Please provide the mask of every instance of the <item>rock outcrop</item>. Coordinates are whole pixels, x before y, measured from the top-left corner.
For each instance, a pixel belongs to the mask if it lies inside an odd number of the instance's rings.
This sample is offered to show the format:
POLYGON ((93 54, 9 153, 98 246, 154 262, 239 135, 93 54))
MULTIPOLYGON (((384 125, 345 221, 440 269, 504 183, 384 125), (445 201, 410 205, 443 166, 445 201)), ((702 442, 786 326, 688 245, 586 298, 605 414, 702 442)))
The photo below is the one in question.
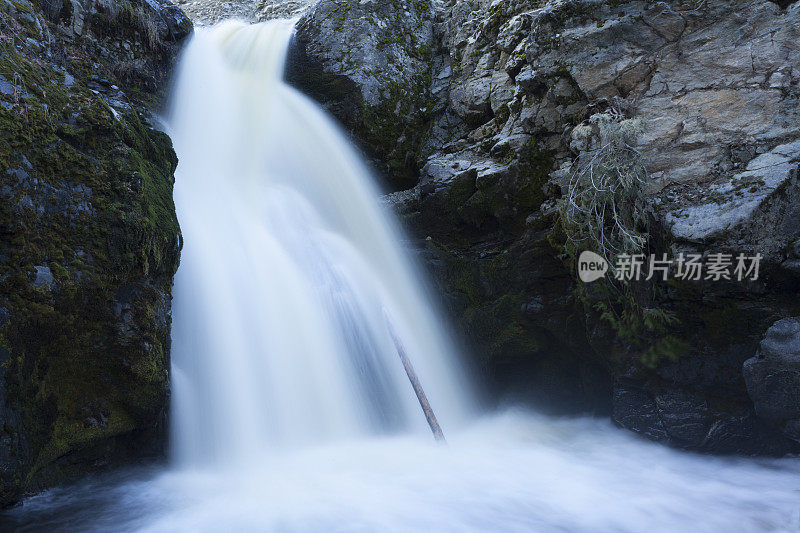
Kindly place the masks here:
POLYGON ((169 138, 155 128, 151 110, 163 100, 175 53, 193 26, 179 9, 161 0, 124 2, 0 0, 0 291, 0 506, 12 504, 24 493, 37 490, 99 467, 161 452, 168 395, 171 289, 180 249, 180 233, 172 201, 173 173, 177 163, 169 138))
POLYGON ((563 406, 606 409, 618 424, 655 439, 703 451, 781 454, 799 447, 756 415, 741 375, 741 364, 754 352, 764 330, 778 319, 800 313, 800 218, 798 177, 800 138, 800 3, 753 0, 662 1, 554 0, 534 3, 512 0, 465 2, 370 2, 323 0, 299 24, 295 54, 303 60, 290 63, 290 78, 329 108, 373 158, 395 188, 407 189, 386 199, 402 214, 413 234, 426 240, 428 262, 441 285, 445 298, 490 376, 504 390, 514 383, 525 395, 563 406), (634 283, 625 297, 614 300, 578 283, 567 248, 571 237, 558 210, 582 156, 591 156, 597 144, 597 124, 604 117, 635 120, 643 127, 633 147, 647 165, 641 220, 646 220, 647 254, 762 254, 759 276, 756 281, 710 280, 634 283), (368 117, 382 116, 396 134, 382 137, 368 117), (423 86, 391 91, 403 78, 427 81, 423 86), (378 39, 390 27, 407 38, 378 39), (387 77, 367 76, 388 66, 387 77))
POLYGON ((786 318, 775 323, 767 332, 765 337, 761 342, 758 355, 744 362, 743 370, 748 392, 753 400, 756 414, 763 419, 781 428, 784 433, 796 440, 800 441, 800 318, 786 318))
POLYGON ((381 169, 395 187, 412 186, 417 180, 419 154, 432 110, 430 92, 431 58, 433 39, 433 11, 427 1, 378 2, 334 2, 318 2, 298 23, 296 41, 289 59, 289 78, 323 100, 327 108, 354 130, 355 135, 377 168, 381 169))
POLYGON ((206 1, 202 0, 176 0, 178 4, 192 20, 197 25, 210 25, 225 20, 233 19, 254 22, 273 19, 289 19, 296 18, 308 11, 315 2, 311 0, 239 0, 235 1, 219 0, 206 1))

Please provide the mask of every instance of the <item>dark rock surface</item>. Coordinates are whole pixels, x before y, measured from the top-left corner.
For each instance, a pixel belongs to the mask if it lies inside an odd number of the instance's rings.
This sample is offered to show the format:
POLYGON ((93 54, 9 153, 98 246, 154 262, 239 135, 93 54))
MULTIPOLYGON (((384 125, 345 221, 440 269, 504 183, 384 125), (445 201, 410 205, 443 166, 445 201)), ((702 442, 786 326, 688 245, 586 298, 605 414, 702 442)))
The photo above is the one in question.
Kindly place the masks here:
POLYGON ((798 430, 800 422, 800 318, 787 318, 779 321, 770 327, 761 343, 758 354, 744 363, 743 372, 748 392, 755 405, 755 411, 758 416, 774 426, 779 427, 792 438, 800 441, 798 430))
POLYGON ((800 214, 799 153, 800 131, 800 4, 753 0, 690 2, 612 2, 601 0, 434 2, 388 2, 376 16, 370 2, 323 0, 300 22, 295 54, 303 60, 289 63, 289 78, 334 112, 397 189, 416 179, 416 184, 386 198, 424 245, 445 299, 498 392, 513 388, 525 397, 575 410, 591 408, 609 412, 617 423, 656 440, 703 451, 781 454, 799 447, 756 415, 741 373, 742 363, 754 353, 765 330, 777 320, 800 313, 800 214), (575 171, 574 164, 595 142, 597 117, 614 115, 637 121, 643 126, 635 145, 645 159, 648 175, 645 200, 649 223, 646 253, 762 253, 763 259, 758 281, 675 281, 634 285, 630 292, 639 319, 621 318, 620 305, 604 313, 597 295, 580 284, 563 254, 566 240, 556 207, 575 171), (413 15, 397 27, 418 38, 390 39, 384 48, 377 37, 388 21, 407 12, 413 15), (641 321, 641 315, 655 308, 676 317, 663 332, 641 321), (428 67, 427 85, 402 93, 387 90, 404 78, 416 77, 428 67), (378 114, 399 133, 383 137, 366 118, 378 114), (681 339, 682 345, 666 351, 656 343, 659 334, 681 339), (365 76, 390 60, 388 78, 365 76), (421 42, 428 54, 415 56, 421 42), (651 336, 654 346, 641 346, 651 336))
POLYGON ((193 26, 177 7, 161 0, 113 2, 73 1, 36 3, 25 0, 0 0, 0 311, 0 506, 12 504, 21 496, 98 468, 161 451, 168 392, 170 310, 172 278, 178 263, 180 235, 172 201, 173 174, 177 161, 168 137, 152 127, 152 110, 163 101, 173 60, 183 39, 193 26))

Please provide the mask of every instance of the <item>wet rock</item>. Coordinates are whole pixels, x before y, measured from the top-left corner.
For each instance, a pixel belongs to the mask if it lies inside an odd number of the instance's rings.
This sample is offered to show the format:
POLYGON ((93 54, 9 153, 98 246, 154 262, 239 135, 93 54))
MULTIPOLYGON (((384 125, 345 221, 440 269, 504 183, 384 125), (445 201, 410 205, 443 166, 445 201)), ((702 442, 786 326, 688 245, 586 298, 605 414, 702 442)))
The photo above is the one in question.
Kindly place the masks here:
POLYGON ((151 10, 154 16, 154 21, 157 25, 162 39, 169 42, 170 41, 179 42, 191 34, 193 26, 189 18, 174 4, 167 0, 144 0, 144 4, 151 10))
POLYGON ((800 318, 787 318, 777 322, 768 329, 756 356, 746 361, 743 366, 743 373, 748 392, 753 401, 756 413, 765 420, 784 429, 786 434, 798 440, 798 429, 800 422, 800 318))
POLYGON ((794 443, 756 417, 748 405, 730 399, 714 398, 705 393, 675 387, 665 383, 644 382, 624 377, 617 380, 614 387, 612 419, 619 425, 652 440, 663 442, 676 447, 718 453, 733 453, 782 455, 795 452, 799 449, 794 443))

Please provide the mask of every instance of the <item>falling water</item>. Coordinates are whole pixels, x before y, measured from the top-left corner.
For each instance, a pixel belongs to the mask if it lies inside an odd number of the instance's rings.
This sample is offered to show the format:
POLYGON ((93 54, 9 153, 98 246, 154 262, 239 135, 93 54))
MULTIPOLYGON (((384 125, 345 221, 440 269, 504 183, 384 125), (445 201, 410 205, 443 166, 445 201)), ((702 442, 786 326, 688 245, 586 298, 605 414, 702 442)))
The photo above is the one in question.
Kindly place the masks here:
POLYGON ((178 77, 171 132, 180 161, 174 196, 185 242, 174 291, 173 354, 174 441, 178 460, 193 462, 245 459, 267 447, 295 446, 379 432, 426 428, 425 420, 386 326, 396 330, 444 427, 462 420, 468 403, 462 371, 410 263, 401 248, 398 232, 380 209, 372 177, 334 124, 314 103, 281 80, 292 24, 285 22, 250 25, 230 21, 212 29, 199 29, 183 58, 178 77))

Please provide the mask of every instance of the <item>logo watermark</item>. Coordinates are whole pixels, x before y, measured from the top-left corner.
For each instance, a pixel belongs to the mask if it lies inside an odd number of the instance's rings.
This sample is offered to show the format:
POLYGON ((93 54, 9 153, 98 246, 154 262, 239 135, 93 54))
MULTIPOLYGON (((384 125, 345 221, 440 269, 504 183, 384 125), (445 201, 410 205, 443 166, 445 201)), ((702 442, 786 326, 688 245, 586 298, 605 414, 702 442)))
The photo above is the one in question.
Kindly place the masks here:
POLYGON ((600 255, 591 251, 583 251, 580 255, 578 261, 578 273, 580 280, 587 283, 592 282, 604 277, 609 267, 608 262, 600 255))
POLYGON ((577 264, 578 275, 581 281, 589 283, 606 276, 607 271, 611 270, 614 278, 620 281, 660 280, 666 281, 670 278, 691 281, 707 280, 712 281, 733 281, 758 280, 759 274, 760 262, 763 257, 760 253, 750 256, 742 253, 738 254, 712 253, 705 257, 701 254, 687 254, 681 253, 675 258, 669 258, 666 253, 660 255, 652 254, 620 254, 615 257, 613 270, 606 259, 593 251, 583 251, 579 256, 577 264))

